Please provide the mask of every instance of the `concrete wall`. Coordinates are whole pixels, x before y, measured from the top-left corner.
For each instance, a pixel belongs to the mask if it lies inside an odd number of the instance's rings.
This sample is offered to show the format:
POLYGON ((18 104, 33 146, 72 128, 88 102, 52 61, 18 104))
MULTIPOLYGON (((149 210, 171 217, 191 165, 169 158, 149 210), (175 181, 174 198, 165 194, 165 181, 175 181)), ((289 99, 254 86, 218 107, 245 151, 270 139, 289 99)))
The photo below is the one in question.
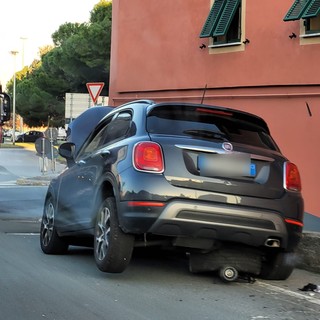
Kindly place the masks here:
MULTIPOLYGON (((320 203, 317 198, 319 192, 317 182, 320 178, 318 167, 320 152, 318 145, 320 137, 320 53, 320 37, 300 38, 302 25, 301 21, 284 22, 283 18, 292 4, 294 0, 270 0, 266 1, 242 0, 242 37, 240 45, 221 48, 210 48, 210 39, 198 38, 211 6, 211 0, 147 0, 121 0, 113 3, 112 40, 109 105, 118 105, 131 100, 146 98, 162 101, 176 100, 200 103, 206 86, 204 103, 233 107, 260 115, 268 122, 271 132, 282 151, 289 159, 297 164, 301 172, 305 202, 305 211, 313 217, 320 218, 320 203), (297 34, 296 38, 289 37, 292 33, 297 34), (246 44, 242 43, 245 39, 250 41, 246 44), (203 43, 206 47, 201 49, 203 43)), ((314 222, 305 228, 314 228, 314 222)), ((320 232, 320 223, 316 229, 320 232)))

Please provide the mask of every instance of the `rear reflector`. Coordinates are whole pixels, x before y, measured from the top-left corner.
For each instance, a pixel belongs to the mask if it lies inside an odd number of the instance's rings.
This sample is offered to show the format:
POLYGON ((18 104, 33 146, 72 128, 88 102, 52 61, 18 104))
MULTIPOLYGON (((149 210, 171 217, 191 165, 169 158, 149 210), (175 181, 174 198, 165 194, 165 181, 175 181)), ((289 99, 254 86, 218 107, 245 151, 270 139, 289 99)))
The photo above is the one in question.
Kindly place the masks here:
POLYGON ((128 204, 128 206, 135 207, 153 207, 162 207, 166 204, 162 202, 143 201, 129 201, 128 204))
POLYGON ((300 176, 299 171, 296 165, 290 162, 286 162, 284 166, 284 186, 287 190, 292 191, 301 191, 302 186, 301 185, 301 180, 300 176))
POLYGON ((133 164, 136 170, 149 172, 162 173, 164 170, 164 164, 162 150, 159 144, 152 142, 140 142, 135 145, 133 155, 133 164))
POLYGON ((287 218, 286 220, 285 218, 286 223, 296 225, 300 227, 303 227, 304 225, 302 222, 295 220, 287 218))

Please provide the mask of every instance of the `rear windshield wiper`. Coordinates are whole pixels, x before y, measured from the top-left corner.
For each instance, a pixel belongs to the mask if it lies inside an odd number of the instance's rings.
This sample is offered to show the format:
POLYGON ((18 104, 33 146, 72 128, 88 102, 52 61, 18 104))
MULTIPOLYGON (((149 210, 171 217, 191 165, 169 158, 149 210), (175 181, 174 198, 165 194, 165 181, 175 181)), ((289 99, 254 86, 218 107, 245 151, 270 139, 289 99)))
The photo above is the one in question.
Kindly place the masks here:
POLYGON ((189 129, 191 130, 186 130, 182 132, 185 134, 190 135, 198 137, 202 137, 206 138, 215 139, 226 141, 228 141, 226 134, 202 129, 189 129))

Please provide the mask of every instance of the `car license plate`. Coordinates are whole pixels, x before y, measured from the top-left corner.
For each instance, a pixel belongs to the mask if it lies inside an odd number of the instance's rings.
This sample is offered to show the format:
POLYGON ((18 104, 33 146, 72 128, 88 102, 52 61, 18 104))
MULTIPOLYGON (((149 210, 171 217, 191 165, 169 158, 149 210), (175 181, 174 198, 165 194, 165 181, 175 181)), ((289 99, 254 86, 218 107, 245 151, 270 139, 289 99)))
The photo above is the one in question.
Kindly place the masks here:
POLYGON ((244 176, 254 177, 256 174, 256 165, 251 162, 250 155, 243 153, 231 153, 229 154, 202 154, 198 156, 198 167, 201 175, 209 176, 232 177, 246 177, 244 176))
POLYGON ((250 165, 250 177, 255 177, 256 175, 256 165, 252 163, 250 165))

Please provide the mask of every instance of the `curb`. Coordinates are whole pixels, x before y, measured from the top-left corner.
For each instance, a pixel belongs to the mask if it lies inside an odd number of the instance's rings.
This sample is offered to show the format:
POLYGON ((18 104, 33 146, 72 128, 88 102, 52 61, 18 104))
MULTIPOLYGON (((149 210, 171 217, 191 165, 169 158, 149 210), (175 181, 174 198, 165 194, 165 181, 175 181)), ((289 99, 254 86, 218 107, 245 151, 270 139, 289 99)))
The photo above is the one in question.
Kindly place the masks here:
POLYGON ((31 186, 47 186, 49 185, 51 180, 59 175, 57 174, 49 174, 51 175, 46 175, 29 178, 20 178, 16 180, 16 184, 18 185, 31 186))
POLYGON ((314 232, 304 232, 301 240, 297 250, 298 260, 297 268, 302 269, 313 272, 320 273, 320 233, 314 232))

